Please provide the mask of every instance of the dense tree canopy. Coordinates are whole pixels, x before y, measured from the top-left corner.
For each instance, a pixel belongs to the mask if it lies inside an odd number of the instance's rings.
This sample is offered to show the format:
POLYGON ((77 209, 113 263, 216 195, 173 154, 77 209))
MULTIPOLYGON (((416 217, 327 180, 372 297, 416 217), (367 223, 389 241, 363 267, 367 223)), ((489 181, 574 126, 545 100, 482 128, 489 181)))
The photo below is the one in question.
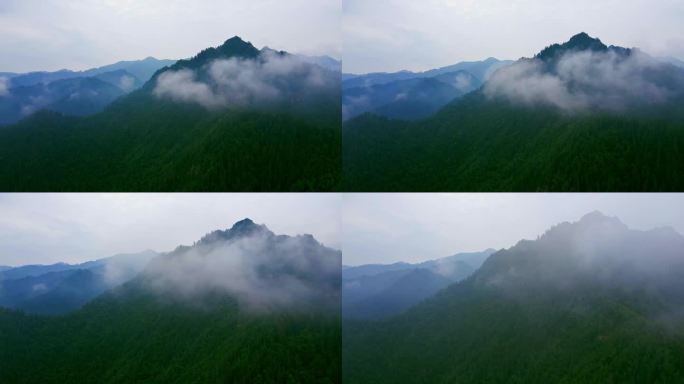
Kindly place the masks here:
POLYGON ((331 315, 306 313, 251 313, 242 311, 229 299, 217 297, 198 305, 160 299, 140 292, 131 291, 130 286, 127 292, 115 292, 101 297, 77 312, 61 317, 47 318, 0 310, 0 382, 7 383, 336 383, 340 381, 341 328, 339 318, 331 315))
POLYGON ((286 111, 236 111, 210 112, 199 106, 156 100, 142 89, 115 103, 104 112, 88 118, 71 118, 48 112, 39 113, 14 126, 0 129, 0 188, 7 191, 333 191, 339 188, 341 161, 340 116, 329 109, 314 115, 294 115, 286 111))
POLYGON ((676 191, 684 188, 684 119, 671 109, 653 110, 646 114, 621 115, 605 113, 568 114, 548 108, 515 107, 507 103, 487 100, 480 92, 475 92, 445 108, 432 118, 412 123, 365 115, 347 122, 343 129, 344 189, 351 191, 676 191))

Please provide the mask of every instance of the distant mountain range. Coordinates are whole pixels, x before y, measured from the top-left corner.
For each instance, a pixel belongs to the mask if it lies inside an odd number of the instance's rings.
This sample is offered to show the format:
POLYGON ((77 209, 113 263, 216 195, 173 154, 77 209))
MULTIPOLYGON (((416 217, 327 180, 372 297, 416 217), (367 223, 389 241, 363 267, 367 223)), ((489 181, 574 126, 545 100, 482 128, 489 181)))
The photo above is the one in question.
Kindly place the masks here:
POLYGON ((76 310, 105 291, 124 283, 136 276, 153 257, 158 255, 152 251, 146 251, 141 253, 116 255, 111 257, 74 265, 62 263, 50 265, 30 265, 18 267, 3 267, 0 271, 0 307, 22 310, 28 313, 45 314, 62 314, 76 310))
POLYGON ((560 223, 534 241, 523 240, 509 249, 496 252, 470 277, 449 287, 403 314, 379 323, 355 321, 344 323, 343 368, 346 383, 408 383, 441 382, 479 383, 620 382, 679 382, 684 372, 681 365, 668 363, 684 359, 684 320, 681 309, 684 298, 684 237, 669 228, 638 231, 629 229, 617 219, 594 211, 575 223, 560 223))
MULTIPOLYGON (((173 65, 177 60, 159 60, 149 56, 143 60, 133 61, 123 61, 108 65, 83 71, 62 70, 53 72, 33 72, 22 74, 4 72, 0 74, 4 91, 0 91, 0 125, 12 124, 40 110, 48 110, 71 116, 88 116, 101 111, 116 99, 141 87, 159 70, 173 65)), ((294 55, 303 61, 337 72, 341 71, 341 62, 328 56, 316 56, 294 55)))
MULTIPOLYGON (((342 253, 319 244, 311 235, 290 236, 274 234, 266 227, 245 219, 226 230, 214 231, 190 246, 180 246, 171 252, 154 257, 137 276, 120 286, 108 290, 80 309, 59 317, 29 316, 16 311, 0 310, 0 382, 35 383, 93 382, 106 383, 135 382, 260 382, 335 383, 341 380, 340 270, 342 253)), ((31 266, 15 274, 41 273, 40 267, 31 266)), ((93 269, 74 269, 79 275, 93 269)), ((56 265, 49 269, 62 269, 66 265, 56 265)))
POLYGON ((69 98, 55 102, 61 112, 94 111, 110 102, 102 112, 79 118, 44 110, 35 113, 16 124, 0 128, 0 184, 4 190, 25 191, 248 191, 323 191, 339 189, 341 180, 340 129, 340 73, 326 68, 335 65, 330 58, 306 58, 267 48, 259 49, 235 36, 220 46, 206 49, 192 58, 181 60, 157 70, 142 87, 122 96, 106 81, 112 73, 97 74, 101 79, 88 78, 87 85, 102 87, 82 97, 79 90, 54 82, 39 89, 66 88, 71 92, 69 98))
POLYGON ((404 263, 396 263, 387 265, 377 264, 347 267, 342 270, 342 313, 344 318, 367 319, 382 319, 402 312, 437 293, 451 284, 465 279, 477 270, 481 265, 495 250, 489 249, 482 252, 468 253, 463 253, 440 259, 428 261, 416 264, 404 263))
POLYGON ((684 114, 680 107, 684 102, 684 69, 647 55, 639 50, 606 45, 582 32, 564 43, 548 47, 532 58, 524 58, 496 70, 480 88, 453 101, 428 118, 416 122, 399 121, 372 114, 364 114, 345 122, 343 129, 344 189, 350 191, 676 191, 684 189, 684 155, 680 149, 684 144, 684 114))
POLYGON ((142 86, 159 69, 173 64, 176 60, 159 60, 149 57, 138 61, 124 61, 109 65, 84 71, 76 71, 62 70, 54 72, 34 72, 23 74, 0 74, 0 78, 4 78, 4 92, 0 92, 0 125, 11 124, 42 109, 50 110, 72 116, 85 116, 99 112, 118 98, 142 86))
POLYGON ((431 115, 450 102, 480 87, 485 80, 497 69, 513 62, 501 61, 494 58, 489 58, 483 61, 471 62, 463 62, 449 66, 422 72, 403 71, 392 73, 373 73, 362 75, 345 74, 342 81, 343 93, 343 118, 346 120, 367 112, 387 117, 408 120, 423 118, 431 115))

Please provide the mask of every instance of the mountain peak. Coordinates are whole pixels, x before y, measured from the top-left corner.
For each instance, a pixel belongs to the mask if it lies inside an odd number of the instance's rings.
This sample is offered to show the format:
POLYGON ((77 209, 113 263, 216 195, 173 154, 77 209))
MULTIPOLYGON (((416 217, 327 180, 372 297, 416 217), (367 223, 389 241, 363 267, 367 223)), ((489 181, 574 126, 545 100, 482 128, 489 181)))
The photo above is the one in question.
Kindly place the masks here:
POLYGON ((585 32, 581 32, 573 36, 566 42, 562 44, 554 44, 545 48, 536 57, 545 61, 549 61, 557 59, 568 51, 582 51, 605 52, 612 48, 620 53, 629 54, 629 50, 620 47, 606 46, 600 39, 592 37, 585 32))
POLYGON ((583 217, 579 220, 581 221, 596 221, 608 219, 609 217, 598 210, 594 210, 594 211, 588 213, 582 216, 583 217))
POLYGON ((234 223, 230 230, 240 231, 249 230, 254 229, 252 228, 259 227, 250 218, 246 218, 241 220, 234 223))
POLYGON ((585 32, 581 32, 571 37, 568 43, 592 42, 597 41, 595 42, 599 42, 601 41, 597 38, 593 38, 588 34, 585 32))
MULTIPOLYGON (((160 73, 167 70, 192 69, 198 69, 215 60, 220 59, 240 58, 243 59, 253 59, 259 56, 260 51, 249 42, 244 41, 239 36, 235 36, 225 41, 222 45, 215 47, 205 49, 192 58, 178 61, 171 66, 163 69, 155 75, 155 77, 160 73)), ((150 80, 150 84, 154 84, 155 78, 150 80)))
POLYGON ((228 39, 221 45, 215 48, 219 52, 231 56, 235 55, 248 57, 252 57, 256 54, 258 54, 259 50, 251 44, 251 42, 244 40, 238 36, 235 36, 228 39))
POLYGON ((582 32, 575 35, 567 42, 562 45, 570 49, 587 50, 598 50, 602 51, 607 49, 607 46, 601 42, 601 40, 597 38, 593 38, 586 33, 582 32))

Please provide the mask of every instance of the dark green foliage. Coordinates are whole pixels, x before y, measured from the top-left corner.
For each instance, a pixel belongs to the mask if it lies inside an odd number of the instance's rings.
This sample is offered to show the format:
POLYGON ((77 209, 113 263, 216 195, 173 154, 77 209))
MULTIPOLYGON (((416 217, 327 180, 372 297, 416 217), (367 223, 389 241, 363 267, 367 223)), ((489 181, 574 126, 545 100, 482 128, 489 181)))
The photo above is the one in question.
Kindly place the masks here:
POLYGON ((515 107, 503 102, 487 101, 480 92, 475 92, 446 107, 430 119, 412 123, 390 120, 370 115, 361 116, 346 123, 343 129, 343 157, 344 189, 350 191, 678 191, 684 189, 684 123, 681 114, 670 108, 625 116, 603 113, 569 115, 547 108, 531 108, 515 107))
POLYGON ((336 383, 340 381, 340 318, 331 315, 292 313, 243 313, 229 300, 218 297, 201 307, 174 301, 161 301, 128 285, 123 290, 103 296, 77 312, 64 317, 44 318, 0 310, 0 382, 7 383, 336 383))
POLYGON ((634 310, 630 303, 599 296, 539 298, 531 297, 523 304, 490 292, 474 292, 466 285, 459 285, 435 299, 399 318, 385 322, 369 324, 346 322, 344 326, 343 351, 344 383, 631 383, 684 383, 684 339, 681 328, 676 334, 654 324, 641 313, 634 310))
POLYGON ((339 105, 331 111, 329 107, 314 115, 296 117, 284 112, 247 112, 233 111, 210 113, 198 106, 179 104, 158 100, 142 89, 119 100, 102 113, 83 119, 69 118, 46 112, 36 114, 17 125, 0 129, 0 189, 6 191, 334 191, 339 188, 341 162, 339 105))

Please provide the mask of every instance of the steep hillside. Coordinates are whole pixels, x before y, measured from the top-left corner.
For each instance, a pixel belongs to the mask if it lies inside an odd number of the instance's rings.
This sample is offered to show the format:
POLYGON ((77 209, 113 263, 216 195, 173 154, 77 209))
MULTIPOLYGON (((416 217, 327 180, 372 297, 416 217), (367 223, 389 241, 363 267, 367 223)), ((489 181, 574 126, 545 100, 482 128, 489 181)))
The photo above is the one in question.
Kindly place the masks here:
POLYGON ((335 190, 339 188, 341 163, 339 75, 285 53, 268 50, 260 51, 238 38, 232 38, 220 47, 207 49, 191 59, 180 61, 159 71, 139 90, 119 99, 102 112, 86 118, 77 119, 41 111, 15 125, 0 129, 0 189, 10 191, 279 191, 335 190))
POLYGON ((380 323, 346 322, 344 327, 343 358, 344 381, 348 383, 545 383, 552 382, 573 383, 602 382, 673 383, 682 382, 684 351, 684 321, 680 309, 684 299, 684 237, 668 228, 640 231, 631 230, 615 218, 593 212, 575 223, 560 223, 534 241, 523 240, 510 249, 497 252, 471 277, 442 291, 433 298, 402 315, 380 323))
POLYGON ((245 383, 337 383, 341 381, 340 358, 339 273, 341 258, 340 252, 324 247, 309 235, 292 237, 274 234, 265 227, 244 219, 227 230, 213 232, 191 246, 181 246, 172 252, 155 258, 138 277, 118 288, 107 292, 80 310, 62 317, 47 318, 0 310, 0 381, 16 383, 111 383, 134 382, 157 383, 220 382, 245 383))
POLYGON ((653 59, 638 51, 606 45, 581 33, 564 44, 549 47, 532 59, 522 59, 495 72, 482 88, 450 104, 428 119, 412 123, 367 115, 360 116, 345 123, 343 130, 344 190, 355 191, 674 191, 683 189, 684 115, 679 107, 684 101, 684 72, 681 68, 653 59))

